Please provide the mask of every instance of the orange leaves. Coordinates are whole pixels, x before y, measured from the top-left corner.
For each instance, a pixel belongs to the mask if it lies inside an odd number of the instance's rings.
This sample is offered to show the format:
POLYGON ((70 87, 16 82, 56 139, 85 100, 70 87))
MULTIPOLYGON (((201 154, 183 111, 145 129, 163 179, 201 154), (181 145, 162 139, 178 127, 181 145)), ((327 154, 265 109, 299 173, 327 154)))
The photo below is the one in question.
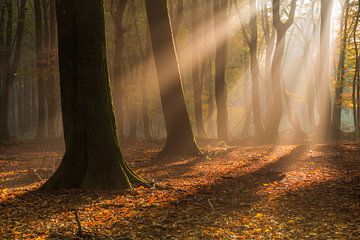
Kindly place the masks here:
MULTIPOLYGON (((26 184, 22 187, 3 187, 0 191, 0 239, 51 239, 74 238, 77 228, 74 210, 78 211, 79 218, 84 232, 95 239, 265 239, 360 239, 360 205, 358 201, 360 181, 360 150, 357 144, 332 145, 296 146, 231 147, 223 149, 209 145, 207 149, 208 159, 204 156, 188 158, 175 157, 161 163, 153 158, 159 146, 148 142, 138 142, 124 148, 126 159, 148 179, 155 179, 156 184, 161 190, 139 187, 123 192, 85 192, 74 190, 48 194, 41 194, 33 192, 40 184, 26 184)), ((52 158, 60 153, 37 150, 31 154, 32 159, 26 158, 25 152, 32 150, 27 148, 22 152, 18 150, 12 155, 19 164, 0 170, 0 174, 14 176, 11 172, 22 171, 42 164, 39 158, 52 158)), ((16 184, 21 183, 14 178, 16 184)))

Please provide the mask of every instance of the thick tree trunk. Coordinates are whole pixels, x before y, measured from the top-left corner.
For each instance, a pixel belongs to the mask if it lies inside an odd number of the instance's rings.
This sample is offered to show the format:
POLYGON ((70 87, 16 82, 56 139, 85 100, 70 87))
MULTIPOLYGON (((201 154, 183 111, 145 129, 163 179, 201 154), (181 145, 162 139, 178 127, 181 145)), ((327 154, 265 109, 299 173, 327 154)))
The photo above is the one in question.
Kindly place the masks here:
POLYGON ((200 152, 193 135, 189 117, 186 107, 180 73, 171 30, 167 7, 166 0, 152 0, 146 2, 146 10, 148 19, 153 50, 158 77, 161 99, 164 115, 167 133, 167 140, 165 146, 160 155, 189 154, 197 154, 200 152))
POLYGON ((69 188, 98 189, 102 190, 131 188, 132 184, 144 182, 132 172, 124 161, 119 148, 115 118, 112 103, 108 73, 106 52, 104 10, 102 0, 94 0, 90 2, 86 0, 64 0, 56 2, 58 28, 61 95, 65 144, 66 151, 60 166, 52 177, 42 186, 41 190, 53 190, 69 188))
POLYGON ((227 142, 229 141, 228 124, 227 94, 225 75, 226 66, 227 60, 227 47, 228 25, 228 15, 227 17, 228 1, 226 0, 214 0, 214 13, 215 35, 216 48, 215 65, 215 95, 217 114, 217 129, 218 139, 227 142))
POLYGON ((328 140, 330 132, 331 122, 331 107, 330 84, 329 74, 330 68, 329 60, 330 54, 329 55, 330 45, 330 31, 331 15, 333 3, 333 0, 321 0, 321 20, 320 43, 320 49, 319 82, 319 101, 320 109, 319 116, 320 114, 319 125, 319 132, 321 140, 328 140))
POLYGON ((201 138, 205 138, 206 136, 205 128, 203 120, 202 99, 202 92, 203 86, 202 81, 200 77, 200 72, 201 52, 199 51, 201 47, 200 42, 200 31, 199 27, 202 23, 200 21, 201 19, 199 15, 200 13, 198 4, 198 0, 192 0, 191 11, 192 48, 192 71, 193 89, 194 99, 195 119, 197 134, 197 136, 201 138))

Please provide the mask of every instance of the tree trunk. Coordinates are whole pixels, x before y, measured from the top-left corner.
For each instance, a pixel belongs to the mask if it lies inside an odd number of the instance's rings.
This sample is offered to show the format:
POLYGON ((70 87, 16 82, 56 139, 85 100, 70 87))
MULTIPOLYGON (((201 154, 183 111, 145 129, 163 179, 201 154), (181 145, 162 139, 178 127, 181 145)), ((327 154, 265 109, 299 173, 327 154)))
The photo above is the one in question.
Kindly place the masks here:
POLYGON ((58 95, 57 90, 57 56, 58 56, 57 52, 56 25, 56 12, 55 1, 50 1, 49 32, 50 36, 49 37, 50 44, 49 45, 49 64, 48 89, 49 93, 47 98, 48 116, 48 137, 52 138, 56 137, 56 126, 58 109, 57 108, 58 95))
POLYGON ((283 104, 282 97, 282 61, 285 49, 286 33, 287 31, 293 23, 295 14, 296 6, 296 0, 292 0, 291 7, 288 19, 284 24, 282 21, 280 15, 280 0, 273 0, 273 23, 276 30, 277 35, 274 55, 271 68, 272 96, 271 114, 266 130, 266 137, 268 141, 274 141, 278 136, 278 132, 282 115, 283 104))
POLYGON ((115 111, 116 115, 118 116, 117 119, 118 132, 120 139, 124 139, 124 124, 120 116, 124 116, 123 108, 122 79, 123 75, 122 68, 122 59, 124 44, 124 32, 125 34, 123 23, 123 19, 125 11, 127 4, 128 0, 112 0, 112 20, 115 28, 114 33, 114 52, 112 68, 113 68, 112 74, 114 90, 113 91, 115 111))
POLYGON ((52 177, 40 188, 44 190, 54 190, 68 188, 76 188, 105 190, 130 188, 132 184, 144 182, 136 176, 124 161, 118 143, 115 115, 113 110, 108 73, 106 51, 104 9, 102 0, 95 0, 90 2, 86 0, 64 0, 56 2, 58 29, 61 96, 63 115, 63 120, 65 143, 65 154, 59 167, 52 177))
MULTIPOLYGON (((12 43, 13 21, 13 6, 12 1, 7 1, 3 3, 6 8, 6 28, 4 25, 4 35, 3 44, 4 54, 2 55, 4 63, 2 88, 0 90, 0 140, 6 140, 10 138, 9 130, 8 128, 9 108, 8 110, 9 105, 8 101, 9 95, 9 82, 8 78, 9 74, 9 70, 11 67, 11 53, 12 43)), ((3 13, 4 19, 5 17, 5 13, 3 13)), ((5 26, 5 20, 4 23, 5 26)))
POLYGON ((197 136, 201 138, 205 138, 206 136, 205 128, 203 120, 202 99, 202 92, 203 86, 202 81, 200 77, 200 63, 201 53, 199 50, 201 46, 200 43, 200 31, 199 27, 202 23, 200 21, 201 19, 199 15, 200 13, 198 4, 198 0, 192 0, 191 13, 192 42, 192 70, 193 90, 194 98, 195 120, 196 124, 197 136))
POLYGON ((227 9, 228 9, 228 0, 214 0, 214 13, 215 35, 216 48, 215 65, 215 97, 217 113, 217 129, 218 139, 222 141, 229 142, 228 127, 228 120, 227 97, 227 91, 226 87, 225 74, 227 59, 227 47, 228 25, 227 9))
POLYGON ((331 104, 329 71, 330 67, 329 61, 330 53, 329 55, 330 45, 330 31, 331 15, 333 3, 333 0, 321 0, 321 19, 320 42, 320 54, 319 77, 319 101, 320 109, 319 116, 320 114, 319 125, 319 132, 321 140, 328 140, 330 131, 331 123, 331 104))
POLYGON ((8 139, 10 137, 8 129, 8 123, 9 101, 10 91, 11 87, 14 82, 17 73, 21 58, 21 54, 23 38, 24 34, 25 22, 25 12, 26 0, 23 0, 18 7, 18 19, 16 33, 16 37, 13 48, 13 44, 12 33, 13 15, 13 8, 12 1, 8 1, 6 5, 8 9, 7 28, 6 38, 5 71, 5 79, 2 92, 0 90, 0 111, 0 115, 4 115, 0 119, 0 140, 8 139))
POLYGON ((46 75, 45 62, 47 61, 45 57, 44 41, 45 35, 44 33, 43 18, 44 13, 42 7, 42 0, 34 0, 35 17, 36 43, 37 70, 38 90, 38 120, 37 139, 44 139, 46 136, 46 110, 47 112, 46 105, 46 75))
POLYGON ((165 146, 160 155, 189 154, 197 154, 200 152, 193 135, 189 117, 186 107, 180 73, 171 30, 167 7, 166 0, 152 0, 146 2, 146 10, 148 19, 153 50, 159 83, 161 99, 164 115, 167 133, 167 140, 165 146))
POLYGON ((256 15, 257 11, 256 0, 250 0, 250 19, 249 23, 250 35, 250 39, 247 35, 245 29, 245 25, 243 25, 243 32, 245 35, 246 41, 249 47, 250 51, 250 63, 252 83, 252 101, 253 117, 255 129, 255 133, 258 138, 262 136, 264 130, 262 122, 260 105, 259 88, 260 71, 259 66, 259 61, 257 55, 257 43, 258 39, 257 26, 257 20, 256 15))
POLYGON ((143 123, 144 133, 144 137, 147 138, 151 138, 151 132, 150 128, 151 124, 149 116, 149 99, 147 90, 148 88, 148 80, 146 77, 148 74, 149 63, 148 63, 147 59, 149 59, 151 52, 151 42, 150 37, 147 30, 146 39, 146 46, 143 58, 142 69, 142 76, 140 80, 141 82, 141 104, 143 123))

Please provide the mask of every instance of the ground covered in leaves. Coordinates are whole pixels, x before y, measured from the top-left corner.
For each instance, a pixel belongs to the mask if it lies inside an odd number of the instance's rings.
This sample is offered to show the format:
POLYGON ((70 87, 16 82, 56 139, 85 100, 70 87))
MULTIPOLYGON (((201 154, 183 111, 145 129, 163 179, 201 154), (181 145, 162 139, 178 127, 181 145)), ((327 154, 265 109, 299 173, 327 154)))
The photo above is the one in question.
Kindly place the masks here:
POLYGON ((360 145, 355 143, 342 143, 323 145, 270 145, 253 147, 239 146, 226 146, 212 142, 205 142, 201 144, 203 155, 196 157, 175 157, 159 159, 155 157, 161 146, 161 142, 139 140, 123 146, 124 155, 130 164, 145 179, 155 182, 159 189, 150 189, 139 187, 131 191, 121 192, 91 192, 72 190, 53 193, 40 193, 35 191, 39 186, 56 168, 61 158, 63 150, 56 142, 38 143, 0 143, 0 239, 360 239, 360 145), (79 235, 75 212, 77 213, 83 232, 79 235))

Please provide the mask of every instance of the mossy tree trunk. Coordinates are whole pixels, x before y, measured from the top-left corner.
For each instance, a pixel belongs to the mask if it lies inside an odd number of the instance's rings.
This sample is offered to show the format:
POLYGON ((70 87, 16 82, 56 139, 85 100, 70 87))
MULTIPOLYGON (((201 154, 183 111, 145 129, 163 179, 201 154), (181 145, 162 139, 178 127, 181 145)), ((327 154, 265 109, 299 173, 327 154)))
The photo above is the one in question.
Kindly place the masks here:
POLYGON ((197 154, 200 152, 195 140, 193 134, 185 102, 176 52, 175 50, 166 1, 167 0, 152 0, 146 2, 146 9, 149 25, 150 33, 158 78, 161 98, 161 102, 164 114, 167 133, 167 140, 165 146, 160 155, 187 154, 197 154))
POLYGON ((40 188, 44 190, 54 190, 68 188, 97 189, 101 190, 126 189, 135 184, 144 182, 141 178, 137 177, 124 161, 119 147, 116 124, 110 90, 106 52, 104 15, 103 0, 94 0, 90 2, 86 0, 58 0, 56 3, 58 30, 61 97, 65 143, 65 154, 59 167, 52 177, 40 188))

